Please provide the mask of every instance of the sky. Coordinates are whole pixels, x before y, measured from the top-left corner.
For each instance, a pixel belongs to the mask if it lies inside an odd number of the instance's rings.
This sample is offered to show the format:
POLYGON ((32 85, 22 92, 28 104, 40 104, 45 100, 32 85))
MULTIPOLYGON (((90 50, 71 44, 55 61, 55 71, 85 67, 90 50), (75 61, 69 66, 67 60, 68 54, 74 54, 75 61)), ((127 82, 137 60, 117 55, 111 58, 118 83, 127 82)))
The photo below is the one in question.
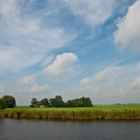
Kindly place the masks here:
POLYGON ((65 100, 82 97, 83 96, 92 98, 93 104, 135 103, 140 103, 140 0, 59 0, 0 0, 0 97, 7 95, 11 95, 15 97, 18 105, 29 105, 32 98, 34 97, 40 99, 47 97, 47 98, 51 98, 57 95, 61 95, 65 100))

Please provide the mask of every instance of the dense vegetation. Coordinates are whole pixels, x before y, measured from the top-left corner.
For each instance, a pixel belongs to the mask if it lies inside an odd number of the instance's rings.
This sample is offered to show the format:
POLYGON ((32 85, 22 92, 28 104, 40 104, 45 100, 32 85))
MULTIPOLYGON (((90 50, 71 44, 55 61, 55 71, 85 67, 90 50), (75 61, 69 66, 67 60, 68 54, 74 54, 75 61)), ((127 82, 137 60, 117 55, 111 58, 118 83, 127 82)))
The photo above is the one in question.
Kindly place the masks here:
POLYGON ((9 109, 9 108, 0 111, 0 117, 2 118, 9 117, 7 118, 12 118, 37 119, 56 120, 140 120, 140 105, 126 105, 124 106, 121 105, 117 106, 100 106, 77 108, 65 108, 30 108, 13 108, 9 109))
POLYGON ((0 100, 0 109, 5 109, 5 104, 3 100, 1 98, 0 100))
POLYGON ((50 98, 50 99, 45 98, 39 101, 35 98, 32 98, 31 105, 31 107, 91 107, 93 106, 90 98, 88 97, 84 97, 71 100, 69 100, 65 102, 64 102, 62 97, 58 95, 54 98, 50 98))
POLYGON ((66 102, 66 106, 69 107, 92 107, 93 106, 91 101, 90 98, 89 98, 81 97, 83 98, 72 99, 74 100, 69 100, 66 102))
POLYGON ((53 98, 49 99, 45 98, 39 101, 35 98, 32 99, 31 103, 31 107, 25 107, 27 108, 22 107, 18 107, 14 108, 16 105, 16 101, 14 97, 7 95, 0 99, 0 118, 7 118, 5 117, 12 118, 18 118, 33 119, 45 119, 50 120, 48 119, 55 120, 140 120, 140 105, 120 105, 120 104, 109 106, 96 106, 92 107, 92 103, 90 99, 85 97, 75 99, 64 102, 61 96, 57 96, 53 98), (40 108, 43 107, 45 108, 40 108))
POLYGON ((14 108, 16 105, 16 101, 14 97, 9 95, 7 95, 3 96, 0 100, 0 109, 10 108, 14 108))

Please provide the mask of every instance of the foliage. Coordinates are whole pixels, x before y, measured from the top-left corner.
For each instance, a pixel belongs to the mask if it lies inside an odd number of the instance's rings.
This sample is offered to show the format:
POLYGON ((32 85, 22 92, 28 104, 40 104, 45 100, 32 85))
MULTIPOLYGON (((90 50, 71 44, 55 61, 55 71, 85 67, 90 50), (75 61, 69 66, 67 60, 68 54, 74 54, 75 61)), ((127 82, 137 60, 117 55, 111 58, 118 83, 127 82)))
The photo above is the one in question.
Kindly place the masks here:
POLYGON ((66 106, 69 107, 92 107, 93 106, 91 101, 89 97, 88 98, 82 97, 83 98, 72 99, 74 100, 69 100, 66 102, 66 106))
POLYGON ((140 105, 122 105, 116 106, 112 105, 114 106, 102 106, 86 107, 80 108, 82 107, 60 108, 28 108, 30 107, 22 108, 24 107, 18 108, 9 108, 4 110, 0 110, 0 117, 19 118, 31 119, 35 119, 58 120, 140 120, 140 105))
POLYGON ((45 98, 39 101, 35 98, 32 98, 30 107, 43 107, 41 106, 46 107, 91 107, 93 106, 90 98, 88 97, 84 97, 71 100, 69 100, 65 103, 63 100, 63 99, 60 95, 56 95, 58 96, 55 96, 55 98, 50 98, 48 101, 48 98, 45 98))
POLYGON ((1 98, 0 101, 0 109, 5 109, 5 104, 1 98))
POLYGON ((40 101, 42 106, 43 104, 45 107, 49 107, 50 105, 49 104, 49 100, 46 98, 45 98, 40 101))
POLYGON ((6 108, 14 108, 16 105, 16 101, 14 97, 9 95, 6 95, 1 98, 1 99, 5 105, 6 108))
POLYGON ((41 107, 39 106, 49 107, 49 100, 46 98, 45 98, 40 101, 37 100, 37 98, 32 98, 30 107, 41 107))
POLYGON ((50 101, 50 106, 53 107, 65 107, 65 104, 61 96, 56 96, 55 98, 51 98, 50 101))
POLYGON ((36 98, 32 98, 31 103, 31 107, 37 107, 37 99, 36 98))

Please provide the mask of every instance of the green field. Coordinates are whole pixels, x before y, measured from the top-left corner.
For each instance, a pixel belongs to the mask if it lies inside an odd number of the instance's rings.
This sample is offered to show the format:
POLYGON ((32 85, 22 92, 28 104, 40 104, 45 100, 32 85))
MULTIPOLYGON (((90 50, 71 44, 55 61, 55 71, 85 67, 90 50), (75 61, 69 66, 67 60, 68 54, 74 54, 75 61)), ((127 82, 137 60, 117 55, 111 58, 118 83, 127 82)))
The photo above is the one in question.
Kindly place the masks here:
POLYGON ((78 108, 14 108, 10 109, 0 110, 0 117, 3 118, 10 118, 33 119, 37 119, 56 120, 140 120, 140 105, 123 105, 119 106, 101 106, 78 108))

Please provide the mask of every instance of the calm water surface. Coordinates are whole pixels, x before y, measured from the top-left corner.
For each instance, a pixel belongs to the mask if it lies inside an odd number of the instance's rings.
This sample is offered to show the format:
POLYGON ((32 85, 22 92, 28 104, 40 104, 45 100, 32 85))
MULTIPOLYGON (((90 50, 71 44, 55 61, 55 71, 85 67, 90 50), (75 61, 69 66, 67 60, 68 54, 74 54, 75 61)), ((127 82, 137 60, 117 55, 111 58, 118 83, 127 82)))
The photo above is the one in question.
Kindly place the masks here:
POLYGON ((0 122, 0 140, 140 140, 140 121, 108 121, 78 122, 72 122, 52 121, 32 120, 23 120, 5 119, 1 119, 0 122))

